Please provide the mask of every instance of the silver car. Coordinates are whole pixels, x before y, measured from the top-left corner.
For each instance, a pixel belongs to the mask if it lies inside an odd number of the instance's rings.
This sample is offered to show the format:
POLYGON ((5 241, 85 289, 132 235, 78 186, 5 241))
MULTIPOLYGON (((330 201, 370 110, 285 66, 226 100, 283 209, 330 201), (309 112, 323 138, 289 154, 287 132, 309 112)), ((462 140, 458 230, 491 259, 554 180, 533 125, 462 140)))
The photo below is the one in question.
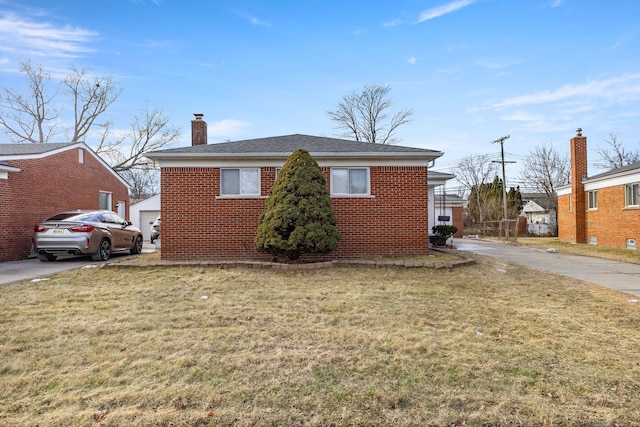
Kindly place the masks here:
POLYGON ((126 221, 113 212, 104 210, 96 211, 72 211, 59 213, 36 225, 32 241, 34 252, 42 262, 55 261, 58 256, 77 255, 91 255, 94 261, 106 261, 110 257, 112 252, 127 250, 132 254, 140 254, 142 250, 143 236, 140 230, 133 226, 131 222, 126 221))

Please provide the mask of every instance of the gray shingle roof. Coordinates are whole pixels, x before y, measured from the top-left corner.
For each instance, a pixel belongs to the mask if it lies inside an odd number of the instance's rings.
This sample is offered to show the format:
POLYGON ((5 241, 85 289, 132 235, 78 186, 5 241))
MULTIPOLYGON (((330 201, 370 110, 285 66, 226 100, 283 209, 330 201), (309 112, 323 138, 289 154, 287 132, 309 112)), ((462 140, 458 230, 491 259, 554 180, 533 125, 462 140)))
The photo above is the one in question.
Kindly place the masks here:
POLYGON ((593 176, 589 176, 586 181, 591 181, 589 180, 604 178, 622 173, 636 170, 640 170, 640 162, 636 162, 629 165, 613 169, 593 176))
POLYGON ((426 156, 430 156, 434 158, 442 156, 443 153, 435 150, 389 145, 374 144, 349 140, 297 134, 291 135, 199 145, 156 151, 147 154, 149 158, 172 157, 199 156, 206 157, 210 156, 251 155, 261 156, 282 155, 287 156, 297 149, 304 149, 311 154, 318 153, 350 154, 357 153, 361 154, 382 155, 386 154, 426 156))
POLYGON ((0 144, 0 156, 11 156, 34 155, 41 154, 71 145, 78 144, 75 142, 69 142, 65 143, 42 143, 0 144))

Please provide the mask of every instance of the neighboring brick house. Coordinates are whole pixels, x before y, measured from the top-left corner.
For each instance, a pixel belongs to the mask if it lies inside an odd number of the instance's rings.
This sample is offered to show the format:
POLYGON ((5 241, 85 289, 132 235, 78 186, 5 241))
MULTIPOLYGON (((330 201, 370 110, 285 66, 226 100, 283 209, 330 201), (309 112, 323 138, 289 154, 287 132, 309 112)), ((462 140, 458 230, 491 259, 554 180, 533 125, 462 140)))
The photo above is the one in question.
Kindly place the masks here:
POLYGON ((577 243, 588 243, 596 245, 618 248, 636 249, 638 240, 640 240, 640 162, 589 177, 587 173, 587 138, 583 137, 579 128, 577 135, 571 141, 571 184, 558 189, 558 213, 559 239, 566 242, 577 243))
POLYGON ((11 144, 0 144, 0 261, 19 260, 29 256, 34 225, 56 213, 65 210, 106 208, 118 212, 123 218, 127 218, 129 188, 127 183, 92 150, 84 143, 79 143, 11 144))
POLYGON ((205 259, 209 258, 268 259, 267 255, 257 253, 253 244, 259 218, 278 170, 295 149, 306 149, 317 161, 325 174, 341 238, 338 248, 329 257, 342 258, 387 255, 418 255, 428 253, 429 205, 428 169, 443 152, 392 145, 383 145, 304 135, 294 135, 212 144, 207 144, 205 123, 199 114, 192 123, 192 146, 148 153, 147 157, 157 162, 161 170, 162 239, 162 259, 205 259))

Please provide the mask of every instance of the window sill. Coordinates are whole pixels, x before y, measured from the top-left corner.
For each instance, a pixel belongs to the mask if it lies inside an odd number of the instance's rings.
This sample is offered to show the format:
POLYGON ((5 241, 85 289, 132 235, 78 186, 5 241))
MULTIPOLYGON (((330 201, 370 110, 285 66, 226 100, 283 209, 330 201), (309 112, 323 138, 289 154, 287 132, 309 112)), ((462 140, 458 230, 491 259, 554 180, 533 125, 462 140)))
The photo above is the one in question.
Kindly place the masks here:
POLYGON ((331 194, 330 197, 333 198, 338 199, 351 198, 368 199, 372 199, 376 197, 372 195, 353 195, 343 194, 345 195, 339 194, 331 194))
POLYGON ((215 199, 223 199, 221 200, 230 199, 266 199, 267 197, 268 196, 256 195, 222 195, 218 196, 215 196, 215 199))
POLYGON ((629 205, 624 207, 623 210, 640 210, 640 205, 629 205))

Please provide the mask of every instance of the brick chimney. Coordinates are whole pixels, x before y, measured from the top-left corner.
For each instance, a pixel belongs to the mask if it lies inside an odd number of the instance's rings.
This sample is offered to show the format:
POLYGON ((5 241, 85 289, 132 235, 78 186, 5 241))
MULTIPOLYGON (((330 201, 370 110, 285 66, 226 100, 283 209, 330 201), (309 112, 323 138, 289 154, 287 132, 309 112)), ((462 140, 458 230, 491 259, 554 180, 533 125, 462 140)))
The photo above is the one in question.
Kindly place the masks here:
POLYGON ((192 146, 201 145, 207 144, 207 123, 203 119, 203 114, 195 113, 195 119, 191 121, 192 135, 192 146))
POLYGON ((571 178, 571 184, 572 188, 571 199, 572 209, 575 220, 575 228, 574 243, 587 243, 586 222, 586 216, 587 204, 583 181, 587 176, 587 138, 582 136, 582 129, 578 128, 576 132, 576 136, 570 140, 571 178))

